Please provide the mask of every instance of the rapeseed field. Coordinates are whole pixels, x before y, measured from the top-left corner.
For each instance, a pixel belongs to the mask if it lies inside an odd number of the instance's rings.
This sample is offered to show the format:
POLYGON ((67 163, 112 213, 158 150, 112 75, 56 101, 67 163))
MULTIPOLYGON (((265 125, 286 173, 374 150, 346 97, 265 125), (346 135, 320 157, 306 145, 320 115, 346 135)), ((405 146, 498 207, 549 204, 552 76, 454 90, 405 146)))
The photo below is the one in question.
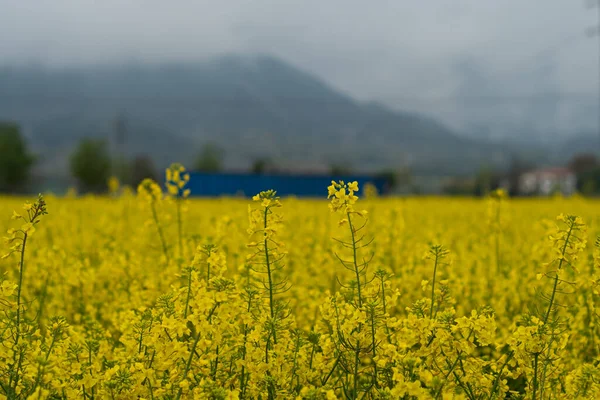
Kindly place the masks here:
POLYGON ((167 171, 166 184, 144 181, 136 191, 122 189, 113 179, 110 196, 41 196, 36 199, 0 198, 0 228, 7 232, 0 262, 0 399, 586 399, 600 399, 600 319, 595 304, 600 302, 600 201, 580 198, 509 199, 500 190, 484 199, 456 198, 377 198, 371 187, 360 200, 356 182, 333 182, 320 200, 278 199, 275 187, 250 199, 188 199, 184 167, 175 165, 167 171))

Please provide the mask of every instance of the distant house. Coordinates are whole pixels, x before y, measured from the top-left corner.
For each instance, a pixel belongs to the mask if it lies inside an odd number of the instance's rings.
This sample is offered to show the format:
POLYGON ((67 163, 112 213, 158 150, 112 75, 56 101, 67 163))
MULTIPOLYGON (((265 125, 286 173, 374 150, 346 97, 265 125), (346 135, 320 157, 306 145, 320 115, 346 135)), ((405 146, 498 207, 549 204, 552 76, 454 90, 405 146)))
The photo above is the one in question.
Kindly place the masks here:
POLYGON ((190 196, 207 196, 211 197, 220 196, 252 196, 264 190, 273 189, 281 196, 316 197, 323 198, 327 196, 327 187, 334 181, 342 180, 346 182, 357 181, 361 190, 357 193, 360 195, 366 183, 372 183, 380 194, 386 194, 389 190, 389 182, 384 178, 365 175, 358 175, 336 176, 325 174, 303 174, 299 175, 291 174, 216 173, 190 172, 190 180, 187 186, 190 190, 190 196))
POLYGON ((565 195, 570 195, 574 193, 576 189, 576 174, 568 168, 555 167, 553 168, 547 168, 532 170, 524 173, 520 175, 518 183, 518 192, 522 195, 536 195, 547 196, 559 192, 565 195))

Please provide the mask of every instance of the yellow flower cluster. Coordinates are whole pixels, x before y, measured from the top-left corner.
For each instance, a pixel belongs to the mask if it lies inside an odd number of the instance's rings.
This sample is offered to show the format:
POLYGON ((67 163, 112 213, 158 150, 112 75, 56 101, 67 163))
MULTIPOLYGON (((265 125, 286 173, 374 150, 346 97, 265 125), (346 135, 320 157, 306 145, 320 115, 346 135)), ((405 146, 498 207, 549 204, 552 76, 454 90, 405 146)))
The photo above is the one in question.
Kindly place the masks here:
POLYGON ((346 213, 354 211, 353 207, 358 198, 355 194, 359 189, 356 181, 347 184, 343 181, 335 182, 333 180, 328 188, 328 197, 331 201, 330 204, 330 209, 335 212, 339 211, 346 213))
POLYGON ((166 170, 164 187, 150 180, 142 182, 136 193, 114 190, 110 198, 87 196, 78 198, 45 196, 23 203, 25 199, 1 198, 0 229, 7 232, 0 262, 0 399, 470 399, 600 399, 600 320, 596 303, 600 301, 600 202, 578 198, 511 199, 499 191, 485 199, 381 198, 358 199, 358 183, 331 182, 326 201, 279 198, 273 189, 259 193, 250 201, 242 199, 186 199, 188 178, 184 168, 176 164, 166 170))
POLYGON ((152 179, 146 178, 139 184, 137 190, 138 194, 148 202, 152 203, 160 201, 163 199, 163 194, 162 190, 158 184, 154 181, 152 179))
POLYGON ((183 165, 178 163, 173 163, 170 167, 166 169, 166 185, 168 193, 173 196, 180 196, 184 198, 188 197, 190 193, 190 189, 185 188, 190 178, 188 173, 183 165))

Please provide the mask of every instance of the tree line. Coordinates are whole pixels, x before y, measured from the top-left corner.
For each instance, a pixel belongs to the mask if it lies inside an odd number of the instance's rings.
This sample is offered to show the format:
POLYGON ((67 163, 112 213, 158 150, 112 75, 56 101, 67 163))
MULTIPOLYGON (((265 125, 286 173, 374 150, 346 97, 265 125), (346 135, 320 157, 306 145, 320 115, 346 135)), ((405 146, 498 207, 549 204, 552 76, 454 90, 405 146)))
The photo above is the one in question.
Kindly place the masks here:
MULTIPOLYGON (((159 174, 153 160, 148 155, 140 154, 130 159, 111 156, 108 140, 93 138, 82 138, 68 158, 71 177, 76 181, 79 191, 99 193, 106 191, 110 176, 116 176, 121 183, 135 187, 145 178, 158 180, 159 174)), ((17 193, 26 191, 31 179, 31 172, 38 158, 30 151, 18 124, 0 121, 0 193, 17 193)), ((510 195, 518 195, 518 183, 521 175, 535 166, 514 157, 506 171, 496 171, 486 168, 479 169, 470 179, 456 178, 449 181, 441 188, 442 193, 450 195, 459 195, 482 196, 494 189, 500 187, 502 182, 508 185, 510 195)), ((566 165, 577 175, 577 190, 584 195, 600 195, 600 160, 592 154, 578 154, 566 165)), ((192 170, 208 172, 220 172, 224 166, 225 151, 215 143, 207 142, 201 147, 195 160, 191 165, 192 170)), ((391 192, 419 194, 418 186, 408 169, 381 171, 378 175, 385 178, 389 183, 391 192)), ((258 157, 250 167, 250 172, 257 174, 278 171, 275 164, 269 157, 258 157)), ((338 162, 330 165, 330 174, 338 176, 352 173, 352 167, 348 163, 338 162)))
MULTIPOLYGON (((148 178, 158 180, 159 174, 152 158, 144 154, 137 155, 132 159, 126 159, 122 157, 112 157, 108 140, 95 138, 82 138, 68 158, 70 174, 75 180, 80 191, 99 193, 106 191, 109 178, 115 175, 122 183, 136 187, 143 179, 148 178)), ((18 124, 11 122, 0 121, 0 193, 20 193, 26 191, 31 181, 32 170, 38 160, 37 156, 31 152, 18 124)), ((197 171, 217 172, 223 169, 224 151, 214 143, 206 143, 200 150, 193 166, 197 171)), ((262 168, 259 164, 258 169, 262 168)))
MULTIPOLYGON (((99 193, 107 191, 109 178, 114 176, 123 184, 135 187, 145 178, 159 180, 159 175, 152 158, 145 154, 141 154, 129 159, 111 154, 108 140, 97 138, 82 138, 70 155, 68 160, 70 175, 76 181, 78 191, 99 193)), ((0 193, 18 193, 26 191, 31 181, 31 171, 38 159, 29 149, 25 139, 18 125, 14 123, 0 121, 0 193)), ((206 141, 200 148, 196 158, 191 165, 191 170, 206 172, 220 172, 224 169, 225 150, 215 143, 206 141)), ((250 173, 258 174, 278 172, 278 166, 271 158, 263 156, 255 158, 249 168, 250 173)), ((410 181, 406 171, 383 170, 378 176, 386 178, 391 187, 405 185, 410 181)), ((354 173, 349 163, 337 161, 329 166, 329 173, 337 176, 354 173)))

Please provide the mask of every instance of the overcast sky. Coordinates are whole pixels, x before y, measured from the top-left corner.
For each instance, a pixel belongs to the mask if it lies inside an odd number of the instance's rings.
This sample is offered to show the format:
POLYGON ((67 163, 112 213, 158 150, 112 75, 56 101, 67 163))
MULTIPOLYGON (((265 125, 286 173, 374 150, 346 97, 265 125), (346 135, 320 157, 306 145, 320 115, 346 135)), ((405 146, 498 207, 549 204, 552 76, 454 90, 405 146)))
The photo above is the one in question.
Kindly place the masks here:
POLYGON ((522 105, 535 103, 537 95, 552 93, 563 95, 561 113, 573 113, 580 105, 589 107, 598 90, 598 39, 587 37, 584 31, 597 23, 597 11, 582 0, 397 0, 393 1, 313 0, 296 1, 278 0, 248 1, 148 0, 0 0, 0 64, 31 62, 58 65, 81 63, 107 63, 126 60, 192 60, 229 52, 260 52, 275 55, 317 75, 334 86, 361 100, 378 100, 403 109, 429 110, 456 125, 464 124, 472 115, 461 113, 458 101, 494 103, 494 110, 508 110, 502 104, 522 105))

